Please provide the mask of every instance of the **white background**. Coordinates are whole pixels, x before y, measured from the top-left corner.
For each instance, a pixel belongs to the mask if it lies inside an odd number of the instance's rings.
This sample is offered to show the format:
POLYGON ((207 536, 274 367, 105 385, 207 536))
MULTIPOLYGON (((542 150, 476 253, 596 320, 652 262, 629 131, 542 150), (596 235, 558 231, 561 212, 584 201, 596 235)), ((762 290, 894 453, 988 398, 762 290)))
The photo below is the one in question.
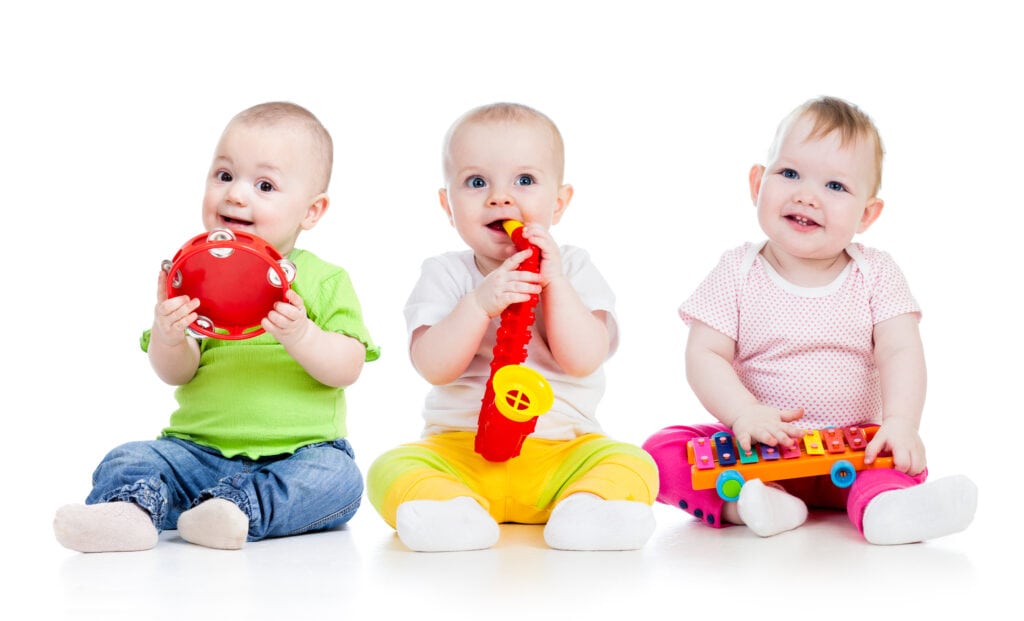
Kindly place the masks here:
MULTIPOLYGON (((861 241, 888 250, 903 268, 920 303, 931 382, 923 428, 933 476, 965 472, 978 482, 989 529, 1016 522, 1011 444, 1020 419, 1019 240, 1022 222, 1020 61, 1024 47, 1008 2, 600 2, 292 2, 46 2, 5 4, 0 13, 0 167, 5 274, 0 315, 6 364, 0 395, 4 424, 2 528, 27 576, 14 590, 32 595, 70 553, 56 545, 49 527, 55 507, 85 498, 92 469, 109 447, 158 434, 174 405, 171 389, 155 379, 137 341, 150 323, 159 263, 201 230, 200 203, 207 166, 220 131, 233 114, 260 101, 289 100, 310 108, 333 134, 336 152, 330 212, 299 244, 349 270, 382 355, 349 391, 349 432, 364 471, 376 454, 419 435, 419 407, 427 387, 408 364, 402 307, 424 257, 462 246, 438 205, 440 140, 451 121, 470 107, 503 99, 532 105, 555 119, 566 141, 566 179, 577 190, 569 211, 553 232, 559 242, 586 247, 617 293, 622 346, 607 366, 609 387, 598 413, 609 435, 638 444, 663 425, 708 420, 682 378, 685 329, 675 310, 726 248, 760 238, 746 182, 748 167, 763 158, 778 121, 803 100, 826 93, 856 102, 877 121, 887 150, 882 191, 887 210, 861 241)), ((1021 545, 992 536, 991 554, 1021 545)), ((975 563, 988 562, 981 549, 970 551, 975 563)), ((367 504, 359 517, 377 519, 367 504)))

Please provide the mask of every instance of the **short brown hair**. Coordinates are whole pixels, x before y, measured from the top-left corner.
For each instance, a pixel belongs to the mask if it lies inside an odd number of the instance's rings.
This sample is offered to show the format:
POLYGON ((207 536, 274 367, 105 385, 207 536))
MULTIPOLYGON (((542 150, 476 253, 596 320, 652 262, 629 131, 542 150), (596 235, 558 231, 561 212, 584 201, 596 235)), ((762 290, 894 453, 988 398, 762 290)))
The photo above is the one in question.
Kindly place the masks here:
POLYGON ((477 107, 460 116, 451 126, 445 136, 442 149, 443 169, 446 177, 449 165, 449 154, 450 146, 455 136, 462 127, 473 122, 486 122, 490 121, 505 122, 536 121, 544 125, 550 129, 559 168, 557 174, 560 183, 564 172, 564 143, 560 132, 555 123, 546 115, 531 107, 519 103, 498 102, 477 107))
POLYGON ((875 165, 875 181, 871 195, 876 196, 881 185, 884 150, 878 130, 872 119, 855 105, 835 97, 823 96, 806 102, 791 112, 780 125, 769 153, 769 160, 773 157, 783 136, 793 122, 806 117, 813 119, 814 123, 808 138, 820 138, 835 132, 839 132, 841 145, 845 146, 858 139, 864 138, 872 141, 874 145, 875 165))
POLYGON ((248 124, 260 124, 271 125, 283 122, 293 122, 307 129, 312 137, 317 151, 317 157, 320 167, 318 178, 321 192, 326 192, 331 177, 333 166, 333 142, 329 133, 316 116, 302 106, 289 102, 278 101, 258 104, 242 111, 233 117, 232 122, 240 122, 248 124))

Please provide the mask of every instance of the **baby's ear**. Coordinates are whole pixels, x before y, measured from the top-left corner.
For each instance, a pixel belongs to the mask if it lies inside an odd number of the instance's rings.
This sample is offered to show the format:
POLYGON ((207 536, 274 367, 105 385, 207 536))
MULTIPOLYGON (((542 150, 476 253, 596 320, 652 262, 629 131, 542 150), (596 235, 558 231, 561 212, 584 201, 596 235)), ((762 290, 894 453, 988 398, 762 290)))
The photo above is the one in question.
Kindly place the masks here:
POLYGON ((753 165, 749 173, 749 182, 751 199, 754 204, 757 204, 760 188, 764 173, 766 169, 763 165, 753 165))
POLYGON ((450 224, 453 226, 455 225, 452 210, 448 200, 446 187, 438 190, 439 200, 442 208, 446 214, 450 224))
POLYGON ((569 184, 562 184, 559 188, 556 199, 556 205, 553 213, 552 224, 558 223, 568 206, 574 193, 573 187, 569 184))
POLYGON ((884 205, 884 200, 873 196, 866 205, 859 224, 857 233, 863 233, 876 221, 883 211, 884 205))
POLYGON ((330 202, 327 194, 322 193, 316 196, 308 208, 305 216, 302 222, 302 229, 308 230, 313 228, 328 209, 330 202))

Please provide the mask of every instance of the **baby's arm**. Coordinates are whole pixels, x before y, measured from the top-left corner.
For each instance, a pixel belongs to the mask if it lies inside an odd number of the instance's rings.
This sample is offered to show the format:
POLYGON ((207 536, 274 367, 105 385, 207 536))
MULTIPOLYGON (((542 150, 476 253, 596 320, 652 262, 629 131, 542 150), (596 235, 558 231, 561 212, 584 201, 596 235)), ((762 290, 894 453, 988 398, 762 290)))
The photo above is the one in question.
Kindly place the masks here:
POLYGON ((360 375, 366 356, 365 345, 356 339, 339 333, 324 331, 307 316, 302 298, 293 290, 287 290, 287 302, 278 302, 261 324, 263 328, 277 339, 285 349, 314 379, 328 386, 345 387, 354 383, 360 375))
POLYGON ((443 385, 456 380, 468 367, 476 353, 493 317, 497 316, 510 304, 528 301, 530 295, 540 294, 539 275, 531 272, 518 270, 519 265, 531 254, 529 249, 515 254, 485 277, 475 290, 462 298, 445 318, 433 325, 417 328, 413 333, 410 344, 410 352, 413 365, 424 378, 433 385, 443 385))
POLYGON ((883 419, 879 429, 865 451, 865 462, 871 463, 881 450, 887 449, 892 453, 896 469, 915 476, 926 467, 925 449, 918 432, 919 425, 923 410, 926 388, 926 373, 923 347, 919 333, 917 316, 913 314, 903 314, 879 323, 874 327, 875 359, 880 372, 883 408, 883 419))
POLYGON ((543 289, 542 301, 547 341, 553 356, 560 366, 569 376, 582 377, 591 374, 602 365, 608 356, 610 341, 605 311, 591 311, 584 303, 563 270, 560 250, 546 228, 531 224, 524 228, 524 237, 541 250, 541 285, 543 289))
POLYGON ((198 368, 200 353, 195 339, 187 335, 184 329, 197 319, 196 309, 199 304, 199 299, 191 299, 187 296, 179 296, 168 299, 166 293, 166 273, 162 269, 158 278, 157 304, 154 310, 154 318, 147 350, 151 364, 160 379, 171 385, 181 385, 190 381, 198 368))
POLYGON ((761 404, 739 379, 732 365, 735 354, 735 340, 697 320, 691 323, 686 352, 686 365, 688 381, 701 402, 710 413, 732 429, 738 443, 744 450, 749 450, 752 440, 773 446, 780 443, 785 446, 792 446, 794 439, 802 436, 802 431, 790 423, 804 415, 801 409, 784 411, 761 404))

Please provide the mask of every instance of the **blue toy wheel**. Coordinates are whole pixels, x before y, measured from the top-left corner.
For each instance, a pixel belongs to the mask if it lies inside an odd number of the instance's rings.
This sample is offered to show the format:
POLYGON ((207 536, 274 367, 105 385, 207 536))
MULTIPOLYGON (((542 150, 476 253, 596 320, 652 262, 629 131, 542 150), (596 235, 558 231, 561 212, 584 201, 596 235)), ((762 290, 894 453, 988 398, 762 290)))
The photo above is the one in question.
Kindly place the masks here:
POLYGON ((719 474, 716 483, 716 490, 720 498, 727 502, 732 502, 737 500, 741 489, 745 481, 742 475, 737 470, 727 470, 719 474))
POLYGON ((846 488, 852 485, 857 475, 856 471, 852 463, 847 460, 839 460, 833 464, 830 475, 833 483, 836 487, 842 488, 846 488))

